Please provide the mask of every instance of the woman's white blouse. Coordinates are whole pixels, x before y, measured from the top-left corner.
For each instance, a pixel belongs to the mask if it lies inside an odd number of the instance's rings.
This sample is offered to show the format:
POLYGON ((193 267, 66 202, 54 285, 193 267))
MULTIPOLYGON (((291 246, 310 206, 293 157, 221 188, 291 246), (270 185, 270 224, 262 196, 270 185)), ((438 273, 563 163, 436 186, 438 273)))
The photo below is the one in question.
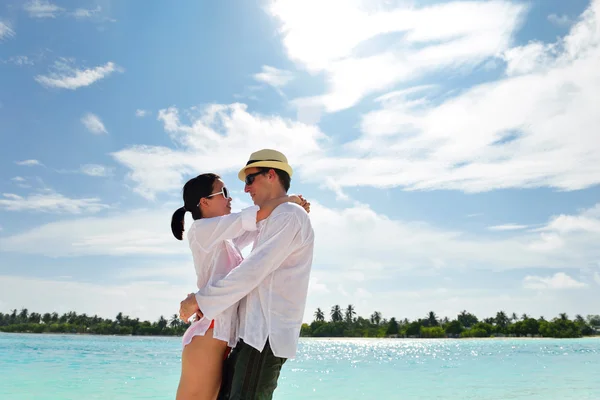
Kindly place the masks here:
MULTIPOLYGON (((257 227, 256 220, 259 206, 252 206, 242 210, 241 212, 213 218, 202 218, 193 222, 187 234, 189 244, 192 254, 197 277, 197 288, 201 289, 216 282, 226 276, 230 271, 241 263, 243 259, 240 249, 253 242, 257 234, 257 227)), ((238 305, 237 303, 214 317, 215 323, 212 337, 228 342, 229 346, 234 347, 237 341, 237 313, 238 305)), ((194 322, 194 333, 203 335, 208 329, 212 321, 204 317, 198 321, 194 322)))

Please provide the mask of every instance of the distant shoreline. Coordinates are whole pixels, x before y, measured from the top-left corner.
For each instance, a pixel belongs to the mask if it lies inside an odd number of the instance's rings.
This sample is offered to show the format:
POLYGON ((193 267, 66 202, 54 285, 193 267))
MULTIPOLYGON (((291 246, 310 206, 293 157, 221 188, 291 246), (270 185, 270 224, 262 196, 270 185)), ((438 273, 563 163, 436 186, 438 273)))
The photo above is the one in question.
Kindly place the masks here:
MULTIPOLYGON (((301 337, 298 339, 306 339, 319 341, 348 340, 366 341, 371 340, 388 340, 392 341, 397 340, 410 341, 408 340, 430 341, 434 340, 441 341, 454 341, 458 340, 463 341, 496 340, 563 340, 600 339, 600 335, 594 335, 592 336, 586 336, 575 338, 536 337, 464 337, 450 338, 446 337, 442 338, 420 338, 416 337, 412 338, 406 337, 337 337, 301 337)), ((4 332, 0 331, 0 335, 4 334, 8 335, 55 336, 87 336, 112 337, 153 338, 151 337, 168 338, 180 338, 183 336, 177 335, 143 335, 121 334, 75 333, 47 332, 38 333, 30 332, 4 332)))

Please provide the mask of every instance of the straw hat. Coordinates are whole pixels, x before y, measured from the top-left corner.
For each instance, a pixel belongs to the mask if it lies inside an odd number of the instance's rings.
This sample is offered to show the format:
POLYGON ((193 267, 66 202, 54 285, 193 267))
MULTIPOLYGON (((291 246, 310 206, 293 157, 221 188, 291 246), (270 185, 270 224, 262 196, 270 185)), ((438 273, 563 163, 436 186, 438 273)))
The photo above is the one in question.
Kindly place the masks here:
POLYGON ((251 154, 247 163, 239 172, 238 177, 240 180, 244 181, 246 176, 245 170, 249 168, 260 167, 272 168, 282 170, 288 173, 291 178, 293 170, 284 154, 278 151, 270 149, 262 149, 251 154))

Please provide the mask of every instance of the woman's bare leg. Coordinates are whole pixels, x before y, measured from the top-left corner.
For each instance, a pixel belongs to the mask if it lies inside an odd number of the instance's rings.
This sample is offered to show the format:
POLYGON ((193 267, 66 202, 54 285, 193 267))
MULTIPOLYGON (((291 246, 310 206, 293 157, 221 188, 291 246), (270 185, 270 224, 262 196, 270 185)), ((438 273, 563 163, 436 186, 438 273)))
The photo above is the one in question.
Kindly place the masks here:
POLYGON ((177 392, 176 400, 216 400, 221 384, 222 370, 227 343, 220 340, 213 339, 213 330, 209 329, 204 336, 194 336, 192 340, 184 349, 182 353, 182 368, 180 380, 177 392))

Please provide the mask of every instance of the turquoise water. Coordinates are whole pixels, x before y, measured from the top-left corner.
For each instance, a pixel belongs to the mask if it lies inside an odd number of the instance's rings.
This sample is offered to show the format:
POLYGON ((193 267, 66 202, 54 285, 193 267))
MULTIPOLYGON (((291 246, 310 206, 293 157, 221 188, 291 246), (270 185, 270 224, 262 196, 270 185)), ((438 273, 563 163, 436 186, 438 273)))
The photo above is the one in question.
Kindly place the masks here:
MULTIPOLYGON (((567 340, 542 339, 462 340, 354 339, 301 339, 298 358, 285 364, 275 399, 487 399, 600 399, 600 338, 567 340)), ((180 364, 180 338, 64 335, 0 334, 0 399, 173 399, 178 380, 180 364)))

